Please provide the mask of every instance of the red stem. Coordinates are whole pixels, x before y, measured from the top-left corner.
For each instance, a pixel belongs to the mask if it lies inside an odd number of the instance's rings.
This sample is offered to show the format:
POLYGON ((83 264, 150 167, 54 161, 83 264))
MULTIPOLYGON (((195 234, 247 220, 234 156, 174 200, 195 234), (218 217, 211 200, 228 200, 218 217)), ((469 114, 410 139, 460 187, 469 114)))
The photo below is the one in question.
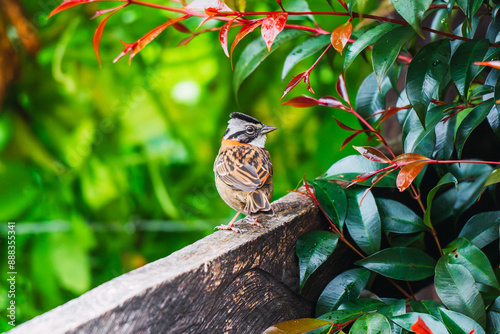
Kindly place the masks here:
POLYGON ((368 122, 351 107, 352 108, 348 111, 350 112, 356 116, 359 120, 373 132, 375 136, 381 140, 383 144, 388 150, 391 154, 394 159, 396 157, 394 153, 389 146, 386 141, 380 134, 380 133, 373 128, 368 122))
MULTIPOLYGON (((353 18, 359 18, 361 17, 386 22, 390 22, 402 25, 409 25, 407 22, 399 20, 368 14, 360 14, 353 11, 351 16, 348 12, 312 12, 286 12, 290 15, 324 15, 345 16, 349 16, 353 18)), ((184 9, 154 4, 138 0, 128 0, 129 3, 144 6, 186 14, 190 16, 204 17, 208 17, 208 14, 184 9)), ((240 16, 247 15, 245 16, 267 15, 279 13, 280 12, 236 12, 219 13, 214 19, 225 21, 231 20, 226 16, 240 16)), ((453 40, 457 39, 465 41, 470 41, 471 39, 436 30, 423 26, 422 30, 448 37, 453 40)), ((297 25, 289 25, 289 29, 300 29, 322 34, 329 33, 320 28, 314 28, 297 25)), ((500 44, 490 43, 491 48, 492 47, 500 48, 500 44)), ((237 21, 242 22, 250 22, 247 20, 239 18, 237 21)), ((436 9, 441 7, 432 7, 436 9)))

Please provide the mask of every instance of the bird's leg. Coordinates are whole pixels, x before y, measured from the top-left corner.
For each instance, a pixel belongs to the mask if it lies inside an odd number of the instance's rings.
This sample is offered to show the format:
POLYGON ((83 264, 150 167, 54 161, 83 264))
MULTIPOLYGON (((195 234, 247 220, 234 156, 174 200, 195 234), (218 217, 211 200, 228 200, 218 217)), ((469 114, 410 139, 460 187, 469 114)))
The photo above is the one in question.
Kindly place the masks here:
POLYGON ((260 222, 260 216, 252 217, 254 216, 247 216, 245 219, 245 221, 249 223, 250 225, 254 225, 258 227, 263 227, 263 226, 260 222))
POLYGON ((222 225, 215 227, 215 229, 222 230, 231 230, 238 233, 241 233, 241 230, 235 227, 234 228, 234 223, 242 211, 243 210, 239 210, 233 218, 228 225, 222 225))

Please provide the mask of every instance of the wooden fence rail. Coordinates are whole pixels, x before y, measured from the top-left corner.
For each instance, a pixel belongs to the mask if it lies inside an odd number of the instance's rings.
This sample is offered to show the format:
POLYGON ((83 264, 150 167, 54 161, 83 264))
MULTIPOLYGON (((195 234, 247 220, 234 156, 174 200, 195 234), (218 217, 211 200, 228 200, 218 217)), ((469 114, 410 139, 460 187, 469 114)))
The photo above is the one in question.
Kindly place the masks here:
MULTIPOLYGON (((14 328, 10 334, 59 333, 125 334, 149 333, 153 334, 164 333, 261 333, 264 329, 277 322, 313 315, 314 302, 325 284, 318 284, 306 287, 301 295, 298 294, 299 278, 298 261, 295 254, 295 244, 298 236, 308 231, 328 228, 311 199, 296 193, 292 193, 273 203, 276 213, 273 217, 263 219, 263 228, 242 225, 244 233, 221 231, 212 234, 166 257, 107 282, 69 302, 14 328)), ((345 269, 342 263, 328 264, 317 274, 330 276, 345 269)), ((338 249, 336 258, 342 260, 344 249, 338 249)))

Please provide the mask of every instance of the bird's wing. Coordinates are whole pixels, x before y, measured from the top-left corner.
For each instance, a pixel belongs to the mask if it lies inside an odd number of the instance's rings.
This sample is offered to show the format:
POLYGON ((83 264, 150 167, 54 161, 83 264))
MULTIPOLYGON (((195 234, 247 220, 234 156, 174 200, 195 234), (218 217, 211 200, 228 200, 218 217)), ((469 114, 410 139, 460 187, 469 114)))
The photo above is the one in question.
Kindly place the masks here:
POLYGON ((254 191, 261 187, 263 183, 259 177, 259 175, 257 171, 252 165, 239 163, 237 162, 226 160, 221 159, 216 164, 214 170, 218 177, 226 184, 233 188, 240 190, 249 192, 254 191))
POLYGON ((253 149, 250 150, 245 147, 238 152, 226 151, 219 155, 219 159, 215 162, 214 171, 221 180, 232 188, 248 192, 257 190, 270 181, 271 183, 273 171, 268 152, 264 149, 257 150, 253 149))

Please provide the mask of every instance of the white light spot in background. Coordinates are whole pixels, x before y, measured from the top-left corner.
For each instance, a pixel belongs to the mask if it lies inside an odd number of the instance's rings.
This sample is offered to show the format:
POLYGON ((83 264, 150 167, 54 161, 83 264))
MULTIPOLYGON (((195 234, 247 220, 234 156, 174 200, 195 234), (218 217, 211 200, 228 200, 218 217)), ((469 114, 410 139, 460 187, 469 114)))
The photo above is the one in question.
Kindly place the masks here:
POLYGON ((176 102, 188 105, 192 105, 197 104, 200 97, 201 90, 199 84, 193 81, 181 81, 174 86, 171 91, 171 96, 176 102))

